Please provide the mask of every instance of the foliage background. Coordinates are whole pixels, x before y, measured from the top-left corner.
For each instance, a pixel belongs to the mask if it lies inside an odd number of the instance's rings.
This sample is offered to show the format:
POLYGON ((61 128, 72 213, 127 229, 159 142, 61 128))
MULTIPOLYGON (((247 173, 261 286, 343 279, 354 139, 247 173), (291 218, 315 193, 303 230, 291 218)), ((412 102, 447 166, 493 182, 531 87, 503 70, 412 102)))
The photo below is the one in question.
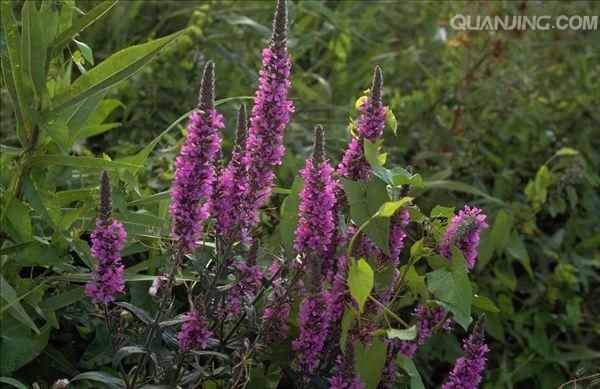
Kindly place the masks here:
MULTIPOLYGON (((599 15, 600 4, 593 2, 433 2, 422 3, 290 1, 290 50, 293 60, 292 96, 297 110, 285 134, 286 158, 278 173, 278 186, 288 189, 308 152, 313 124, 322 123, 326 130, 329 155, 337 161, 349 138, 346 127, 357 97, 368 86, 374 64, 382 65, 385 79, 385 100, 397 116, 398 131, 385 133, 385 145, 391 165, 413 166, 429 183, 421 202, 446 205, 468 203, 484 208, 493 226, 483 235, 476 275, 481 294, 492 298, 502 312, 487 315, 491 351, 483 387, 555 387, 568 380, 598 372, 600 353, 600 275, 600 201, 598 193, 600 162, 599 31, 453 31, 447 24, 455 13, 478 15, 599 15)), ((272 3, 257 1, 122 1, 77 38, 92 48, 96 65, 118 50, 190 27, 188 31, 162 54, 128 80, 109 90, 105 122, 121 125, 75 144, 73 151, 76 155, 107 156, 114 160, 135 154, 195 104, 202 66, 211 57, 217 65, 217 98, 239 97, 220 106, 227 120, 225 148, 231 147, 235 111, 240 100, 254 92, 260 51, 269 36, 272 3)), ((43 338, 2 337, 2 357, 25 347, 38 351, 19 364, 13 376, 23 381, 43 384, 107 362, 101 323, 92 320, 92 309, 70 278, 60 279, 60 274, 84 271, 82 265, 61 242, 47 249, 2 255, 3 273, 30 313, 51 310, 60 329, 42 330, 43 338), (57 275, 36 289, 39 275, 57 275), (50 300, 69 293, 70 300, 50 300)), ((121 194, 116 201, 136 239, 128 248, 127 264, 131 273, 154 274, 161 261, 155 242, 148 236, 162 229, 167 210, 165 200, 147 204, 141 212, 127 212, 124 205, 168 189, 172 175, 172 162, 179 148, 184 122, 163 137, 136 178, 121 177, 121 194)), ((47 205, 52 202, 72 233, 84 233, 94 215, 97 174, 73 175, 58 169, 51 174, 54 183, 36 184, 47 205), (84 187, 93 198, 68 201, 65 197, 84 187)), ((439 335, 430 340, 417 355, 439 358, 428 365, 420 364, 426 384, 440 381, 438 366, 449 366, 461 350, 455 336, 439 335)), ((2 86, 2 145, 18 146, 14 133, 15 119, 4 80, 2 86)), ((60 242, 36 212, 30 213, 35 235, 60 242)), ((136 304, 152 306, 146 294, 147 282, 131 283, 130 291, 136 304)), ((82 10, 91 9, 95 2, 77 2, 82 10)), ((3 321, 3 331, 12 324, 8 318, 3 321)), ((273 226, 273 240, 279 231, 273 226)))

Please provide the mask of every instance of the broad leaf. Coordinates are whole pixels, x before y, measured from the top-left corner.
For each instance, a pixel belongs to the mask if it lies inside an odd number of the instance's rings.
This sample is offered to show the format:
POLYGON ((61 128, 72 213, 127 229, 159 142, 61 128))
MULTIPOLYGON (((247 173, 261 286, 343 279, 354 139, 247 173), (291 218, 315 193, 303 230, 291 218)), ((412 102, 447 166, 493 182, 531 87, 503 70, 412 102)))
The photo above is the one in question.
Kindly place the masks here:
POLYGON ((299 219, 299 208, 300 200, 299 195, 304 186, 304 182, 298 175, 294 180, 291 190, 291 192, 286 199, 285 199, 281 208, 281 222, 279 227, 281 236, 281 243, 285 250, 289 253, 293 252, 293 248, 295 239, 295 231, 297 227, 299 219))
POLYGON ((386 357, 387 344, 383 342, 378 338, 374 338, 370 346, 367 348, 359 341, 354 342, 354 349, 355 369, 362 382, 365 384, 367 389, 376 389, 381 379, 381 374, 385 365, 386 357))
POLYGON ((78 103, 83 99, 87 98, 103 91, 117 84, 133 75, 156 56, 166 47, 182 35, 187 30, 182 30, 162 38, 147 43, 126 48, 112 55, 104 61, 81 76, 73 82, 67 92, 57 97, 54 102, 56 109, 60 110, 78 103))
POLYGON ((473 298, 472 287, 467 275, 467 269, 465 260, 461 253, 455 248, 453 248, 453 258, 450 270, 445 267, 439 268, 427 274, 427 282, 429 290, 437 299, 450 304, 458 310, 460 314, 470 317, 473 298))
POLYGON ((351 296, 358 302, 359 312, 362 312, 366 300, 372 291, 374 284, 374 275, 373 271, 367 262, 360 258, 358 261, 351 261, 348 279, 348 285, 351 296))
POLYGON ((399 365, 406 373, 410 379, 410 389, 426 389, 423 383, 420 375, 414 363, 410 358, 405 355, 400 354, 396 360, 399 365))
POLYGON ((62 50, 67 45, 69 41, 104 15, 117 3, 117 0, 111 0, 109 1, 105 1, 96 6, 83 16, 75 20, 71 26, 60 34, 54 41, 52 44, 53 49, 58 50, 62 50))
POLYGON ((368 237, 387 254, 389 255, 389 246, 388 241, 390 225, 390 218, 373 218, 377 213, 383 204, 389 201, 385 183, 378 179, 372 179, 367 188, 361 183, 341 178, 341 180, 350 203, 350 213, 355 223, 360 226, 369 221, 363 230, 368 237))

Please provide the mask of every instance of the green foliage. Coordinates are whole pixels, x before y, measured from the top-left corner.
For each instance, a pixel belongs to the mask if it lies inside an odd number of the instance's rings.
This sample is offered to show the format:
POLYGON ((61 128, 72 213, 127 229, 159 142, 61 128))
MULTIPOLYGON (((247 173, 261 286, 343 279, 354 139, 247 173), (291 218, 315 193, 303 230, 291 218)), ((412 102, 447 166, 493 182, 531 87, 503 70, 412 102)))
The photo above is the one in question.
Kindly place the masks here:
POLYGON ((373 271, 367 262, 363 259, 360 259, 351 263, 348 277, 348 287, 351 295, 358 303, 359 312, 363 310, 365 302, 371 293, 374 283, 374 275, 373 271))
MULTIPOLYGON (((492 348, 484 381, 488 387, 556 387, 582 371, 592 374, 597 367, 598 255, 600 236, 598 112, 598 52, 595 31, 453 31, 446 25, 452 14, 597 15, 597 2, 525 3, 495 2, 483 11, 477 4, 429 3, 418 6, 380 2, 290 2, 293 97, 297 108, 286 135, 287 158, 278 171, 278 188, 292 188, 273 234, 280 233, 285 251, 293 245, 293 230, 299 183, 292 184, 310 143, 310 130, 316 121, 326 124, 329 156, 336 160, 348 139, 347 122, 362 85, 367 85, 374 63, 384 70, 387 113, 385 140, 387 155, 378 155, 379 145, 364 144, 366 155, 378 178, 367 187, 344 181, 353 217, 380 248, 387 250, 388 217, 374 217, 385 205, 408 196, 418 198, 421 209, 410 207, 413 222, 408 232, 419 238, 404 250, 401 270, 410 292, 398 303, 406 306, 434 290, 438 300, 466 324, 468 312, 488 311, 487 335, 492 348), (466 202, 484 209, 491 227, 482 234, 478 265, 473 271, 477 287, 465 280, 464 266, 455 256, 451 265, 431 258, 432 242, 442 234, 452 212, 434 205, 456 205, 466 202), (396 185, 411 185, 409 193, 392 190, 396 185)), ((132 239, 126 248, 128 290, 134 297, 134 308, 123 308, 123 317, 142 317, 153 309, 144 293, 164 262, 158 243, 168 232, 167 210, 172 169, 187 112, 195 105, 200 75, 198 64, 216 58, 218 95, 241 97, 220 102, 226 117, 232 117, 238 100, 247 98, 249 87, 255 85, 258 54, 247 47, 260 47, 268 35, 272 8, 269 2, 144 2, 2 1, 1 221, 2 237, 1 375, 14 375, 20 382, 48 384, 82 370, 108 365, 106 337, 80 287, 94 263, 86 240, 95 216, 98 171, 107 167, 114 174, 117 217, 124 221, 132 239)), ((459 337, 449 334, 433 338, 416 357, 419 372, 408 357, 397 360, 414 388, 435 385, 457 355, 459 337), (428 346, 442 351, 429 364, 419 364, 428 346)), ((251 369, 257 387, 272 386, 282 374, 279 365, 251 369)), ((90 385, 120 385, 119 378, 103 371, 78 377, 90 385)), ((385 270, 372 268, 365 257, 376 290, 385 270)), ((232 125, 225 129, 225 155, 232 146, 232 125)), ((348 308, 345 323, 349 326, 357 313, 348 308)), ((0 382, 19 387, 13 378, 1 377, 0 382)), ((263 222, 270 227, 279 216, 275 214, 263 222)))

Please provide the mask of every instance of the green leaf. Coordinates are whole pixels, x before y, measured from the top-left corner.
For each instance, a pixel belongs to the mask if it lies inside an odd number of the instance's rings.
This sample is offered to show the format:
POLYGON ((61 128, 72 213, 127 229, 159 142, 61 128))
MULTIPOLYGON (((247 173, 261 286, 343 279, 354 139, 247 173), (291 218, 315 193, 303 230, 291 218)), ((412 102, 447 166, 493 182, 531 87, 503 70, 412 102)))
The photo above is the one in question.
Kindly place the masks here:
POLYGON ((117 3, 117 0, 112 0, 110 1, 105 1, 95 7, 83 16, 75 20, 71 26, 60 34, 54 41, 52 44, 53 49, 58 50, 62 50, 67 45, 69 41, 104 15, 117 3))
POLYGON ((390 108, 386 108, 386 127, 390 128, 397 137, 397 126, 398 128, 397 120, 393 112, 390 108))
POLYGON ((92 49, 86 44, 75 39, 72 40, 76 43, 76 45, 85 59, 86 61, 92 65, 94 65, 93 54, 92 49))
POLYGON ((411 197, 405 197, 397 201, 383 203, 377 212, 378 217, 390 217, 394 215, 399 208, 408 203, 414 199, 411 197))
POLYGON ((420 295, 427 299, 428 297, 427 287, 425 281, 425 276, 419 274, 416 270, 413 265, 403 265, 400 269, 400 274, 405 274, 406 271, 405 280, 414 297, 418 297, 420 295), (410 266, 407 271, 406 266, 410 266))
POLYGON ((438 205, 436 205, 432 210, 430 214, 430 217, 442 216, 450 220, 455 216, 454 209, 454 207, 446 207, 438 205))
POLYGON ((355 316, 356 316, 356 311, 352 308, 346 305, 344 315, 342 319, 341 328, 341 333, 339 341, 340 350, 345 354, 346 350, 346 346, 348 334, 351 325, 355 316))
POLYGON ((80 169, 84 169, 88 168, 93 169, 133 168, 139 167, 140 166, 118 161, 111 161, 100 158, 68 156, 52 154, 50 155, 45 155, 32 157, 28 159, 28 165, 34 167, 40 167, 38 166, 46 167, 56 165, 75 167, 80 169))
POLYGON ((388 169, 384 168, 378 154, 379 147, 379 143, 374 144, 365 138, 363 146, 365 158, 372 168, 373 174, 389 185, 393 185, 393 176, 392 172, 388 169))
POLYGON ((22 57, 23 67, 33 86, 37 96, 40 98, 45 90, 45 83, 46 79, 45 72, 46 50, 43 27, 43 22, 40 14, 36 8, 36 2, 32 1, 26 1, 23 6, 22 13, 22 24, 23 36, 22 57))
POLYGON ((31 329, 36 333, 39 334, 40 332, 38 328, 22 306, 13 287, 6 281, 2 275, 0 275, 0 296, 2 300, 2 311, 9 309, 11 316, 31 329))
POLYGON ((450 304, 457 308, 459 312, 466 316, 470 316, 473 297, 472 287, 467 275, 467 269, 465 260, 460 251, 453 247, 453 257, 451 269, 439 268, 427 274, 427 281, 428 287, 431 292, 437 299, 450 304))
POLYGON ((406 329, 388 329, 386 332, 387 338, 391 339, 410 340, 414 340, 417 334, 416 326, 414 325, 406 329))
POLYGON ((355 223, 360 226, 365 225, 363 231, 371 240, 387 254, 389 255, 389 248, 388 239, 390 226, 390 222, 389 218, 380 218, 374 217, 384 203, 388 202, 389 198, 387 194, 385 183, 378 179, 372 179, 366 189, 363 184, 342 178, 341 180, 350 203, 350 213, 355 223))
POLYGON ((410 250, 410 256, 415 258, 432 255, 431 254, 432 252, 431 248, 427 247, 424 246, 424 238, 417 240, 411 247, 410 250))
POLYGON ((300 200, 299 195, 304 187, 304 182, 300 176, 296 176, 292 185, 291 192, 284 201, 281 207, 281 221, 280 225, 281 243, 287 253, 292 253, 295 239, 295 232, 299 219, 299 208, 300 200))
POLYGON ((406 372, 410 379, 410 389, 426 389, 423 383, 420 375, 414 363, 410 358, 405 355, 400 354, 396 360, 399 366, 406 372))
MULTIPOLYGON (((132 313, 139 319, 146 324, 150 325, 153 321, 153 319, 147 311, 132 304, 125 302, 119 302, 115 303, 115 304, 120 306, 126 309, 132 313)), ((153 280, 157 279, 154 275, 153 280)))
POLYGON ((101 134, 109 131, 113 129, 121 126, 121 123, 107 123, 103 124, 95 124, 86 126, 82 128, 76 133, 71 141, 72 144, 77 142, 83 139, 101 134))
POLYGON ((558 156, 572 156, 581 154, 576 150, 572 148, 565 147, 560 149, 553 155, 558 156))
POLYGON ((387 344, 383 342, 378 338, 374 338, 370 346, 367 348, 359 341, 355 341, 354 346, 355 370, 363 383, 366 384, 367 389, 376 389, 381 379, 381 374, 385 365, 386 357, 387 344))
POLYGON ((133 355, 140 354, 144 354, 148 352, 148 350, 142 347, 138 346, 126 346, 120 348, 115 354, 112 361, 112 367, 117 368, 123 359, 128 356, 133 355))
POLYGON ((523 240, 519 234, 515 231, 513 231, 505 246, 506 251, 522 265, 525 269, 531 278, 533 279, 533 271, 531 267, 530 260, 527 249, 523 240))
POLYGON ((4 209, 3 213, 5 217, 2 223, 6 231, 13 240, 17 243, 24 243, 30 241, 32 238, 32 226, 29 214, 29 207, 17 199, 9 192, 5 192, 2 203, 4 209))
POLYGON ((13 387, 20 389, 28 389, 28 387, 26 385, 15 379, 10 377, 0 377, 0 382, 3 383, 10 385, 13 387))
POLYGON ((85 297, 84 290, 84 286, 73 288, 62 293, 48 298, 43 301, 39 304, 39 307, 44 310, 55 311, 59 309, 63 308, 81 300, 85 297))
POLYGON ((476 307, 489 312, 496 313, 500 312, 500 310, 494 303, 490 298, 484 296, 474 295, 473 304, 476 307))
POLYGON ((493 203, 500 205, 504 205, 504 202, 501 200, 491 196, 484 192, 470 185, 461 182, 448 180, 439 180, 437 181, 429 181, 425 182, 424 186, 426 190, 433 189, 444 189, 452 191, 455 191, 472 194, 483 198, 493 203))
POLYGON ((63 109, 79 102, 83 99, 87 98, 103 91, 113 86, 130 77, 148 63, 166 47, 187 31, 182 30, 167 36, 147 43, 126 48, 112 55, 104 61, 81 76, 73 82, 67 92, 57 97, 54 102, 57 110, 63 109))
POLYGON ((502 209, 497 213, 495 221, 491 229, 491 236, 492 242, 496 252, 500 253, 503 251, 506 244, 512 228, 512 217, 502 209))
POLYGON ((0 363, 0 375, 6 375, 11 373, 26 365, 37 357, 47 345, 50 331, 50 325, 46 324, 39 334, 32 333, 27 326, 19 322, 12 318, 3 318, 1 329, 0 342, 0 359, 3 363, 0 363))
POLYGON ((360 258, 358 261, 352 261, 350 265, 350 269, 348 277, 348 285, 351 296, 358 302, 359 312, 362 312, 366 300, 372 291, 374 284, 374 275, 373 271, 367 262, 360 258))
POLYGON ((0 2, 1 12, 3 39, 1 49, 1 59, 3 78, 16 114, 17 126, 17 137, 23 147, 28 146, 29 142, 28 137, 34 125, 32 116, 31 107, 33 100, 31 87, 28 87, 23 78, 21 55, 21 40, 18 25, 14 17, 10 3, 7 1, 0 2))
POLYGON ((72 378, 71 381, 72 382, 80 380, 88 380, 102 383, 106 385, 112 389, 121 389, 125 387, 125 383, 121 379, 102 371, 93 371, 80 374, 72 378))

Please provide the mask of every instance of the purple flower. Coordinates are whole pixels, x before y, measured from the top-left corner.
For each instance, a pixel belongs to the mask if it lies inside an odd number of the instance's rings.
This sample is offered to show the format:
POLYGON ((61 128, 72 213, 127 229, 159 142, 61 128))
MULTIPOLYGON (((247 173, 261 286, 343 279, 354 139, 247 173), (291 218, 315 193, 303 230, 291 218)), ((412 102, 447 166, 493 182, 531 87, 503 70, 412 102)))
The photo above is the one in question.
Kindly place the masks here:
POLYGON ((298 320, 298 324, 300 331, 299 337, 292 342, 292 348, 298 352, 298 357, 295 362, 295 365, 300 374, 306 379, 312 374, 319 365, 325 343, 328 335, 330 318, 329 311, 326 307, 323 297, 323 292, 312 293, 303 299, 300 306, 298 320))
POLYGON ((246 241, 248 230, 251 221, 248 200, 250 188, 248 174, 248 159, 245 147, 248 126, 245 105, 241 104, 239 111, 237 123, 236 142, 230 162, 222 173, 216 184, 211 198, 207 207, 215 219, 215 230, 217 235, 232 242, 238 240, 246 241))
POLYGON ((250 121, 249 134, 246 147, 250 159, 249 174, 252 198, 249 199, 253 226, 258 223, 258 216, 257 209, 268 201, 275 175, 272 168, 280 164, 284 153, 283 138, 283 132, 289 120, 289 115, 293 110, 293 103, 288 99, 287 94, 291 84, 289 80, 291 69, 291 62, 287 50, 286 36, 287 12, 285 0, 279 0, 275 14, 273 25, 273 33, 270 46, 262 51, 262 64, 264 68, 259 71, 259 88, 256 93, 250 121))
POLYGON ((266 339, 269 344, 280 338, 286 338, 286 334, 289 328, 288 320, 291 310, 291 293, 286 293, 286 288, 291 288, 290 292, 294 292, 296 285, 290 285, 288 281, 280 275, 280 264, 277 259, 268 267, 267 272, 272 281, 273 289, 270 297, 266 302, 263 314, 263 331, 266 335, 266 339))
POLYGON ((197 348, 204 349, 207 347, 208 340, 212 333, 208 328, 208 320, 201 314, 197 312, 191 311, 184 315, 184 321, 177 336, 180 346, 180 351, 184 352, 185 351, 197 348))
POLYGON ((223 307, 219 305, 219 317, 223 318, 229 315, 236 315, 240 313, 243 306, 244 300, 251 302, 254 300, 257 290, 261 287, 263 278, 263 273, 256 265, 259 241, 258 239, 254 239, 252 245, 248 254, 247 261, 238 263, 234 266, 239 276, 240 281, 233 286, 226 298, 226 303, 223 307))
POLYGON ((452 223, 448 228, 440 245, 440 250, 443 256, 450 260, 452 259, 452 255, 451 246, 455 246, 463 253, 469 271, 475 266, 477 258, 477 248, 479 244, 480 232, 481 228, 489 228, 488 224, 485 223, 486 215, 482 214, 480 209, 476 208, 471 208, 465 204, 464 210, 460 210, 458 215, 452 219, 452 223))
POLYGON ((338 355, 336 359, 336 363, 335 367, 336 375, 329 378, 330 389, 363 389, 366 387, 354 372, 352 350, 347 350, 348 355, 345 357, 338 355))
POLYGON ((121 251, 125 242, 127 241, 127 235, 121 223, 113 219, 112 213, 111 190, 110 177, 106 171, 102 173, 101 183, 100 200, 98 210, 98 217, 96 221, 96 229, 91 235, 92 246, 91 253, 98 261, 92 276, 92 281, 86 285, 85 291, 87 296, 95 303, 102 302, 106 304, 115 300, 115 294, 119 292, 123 292, 125 284, 123 279, 124 267, 121 261, 121 251))
POLYGON ((214 108, 214 63, 210 60, 205 67, 202 83, 199 110, 190 115, 190 123, 184 145, 175 163, 175 177, 171 194, 171 204, 169 208, 172 219, 172 236, 176 242, 177 249, 185 253, 193 251, 202 230, 202 223, 209 215, 208 209, 200 202, 209 198, 211 194, 215 177, 215 171, 214 162, 220 150, 221 141, 218 135, 218 129, 223 128, 222 117, 214 108))
POLYGON ((156 297, 157 296, 159 291, 166 286, 168 275, 164 274, 166 275, 161 276, 157 276, 156 278, 149 289, 149 294, 154 297, 156 297))
POLYGON ((400 255, 401 251, 404 246, 404 241, 407 235, 404 229, 408 224, 410 220, 410 216, 407 209, 399 209, 390 219, 390 230, 388 238, 388 243, 392 260, 396 269, 400 267, 400 255))
POLYGON ((421 304, 414 309, 413 314, 417 320, 416 324, 417 332, 417 336, 415 340, 409 341, 402 341, 399 347, 399 352, 411 358, 414 356, 419 345, 423 345, 426 339, 437 331, 437 325, 440 324, 440 327, 447 332, 451 330, 451 318, 445 318, 446 314, 445 310, 441 307, 437 306, 432 307, 428 307, 424 304, 421 304))
POLYGON ((336 249, 331 247, 336 225, 334 212, 335 206, 334 182, 331 177, 334 170, 324 157, 324 151, 323 128, 319 124, 315 128, 315 139, 314 150, 312 158, 306 160, 306 167, 299 172, 305 183, 304 187, 300 194, 299 214, 300 218, 295 234, 295 248, 298 253, 307 255, 314 254, 317 260, 325 259, 336 249))
POLYGON ((363 144, 365 139, 374 142, 381 137, 385 124, 386 110, 381 101, 383 81, 381 69, 378 65, 375 70, 370 92, 368 99, 364 100, 358 109, 362 113, 357 124, 358 130, 357 137, 352 139, 337 169, 338 174, 343 177, 352 180, 356 180, 367 182, 370 177, 370 167, 364 156, 363 144))
POLYGON ((486 362, 485 354, 489 351, 488 345, 484 343, 484 315, 482 315, 477 322, 469 338, 463 341, 463 356, 458 358, 453 369, 450 373, 447 381, 442 386, 443 389, 476 389, 482 379, 481 374, 485 368, 486 362))

